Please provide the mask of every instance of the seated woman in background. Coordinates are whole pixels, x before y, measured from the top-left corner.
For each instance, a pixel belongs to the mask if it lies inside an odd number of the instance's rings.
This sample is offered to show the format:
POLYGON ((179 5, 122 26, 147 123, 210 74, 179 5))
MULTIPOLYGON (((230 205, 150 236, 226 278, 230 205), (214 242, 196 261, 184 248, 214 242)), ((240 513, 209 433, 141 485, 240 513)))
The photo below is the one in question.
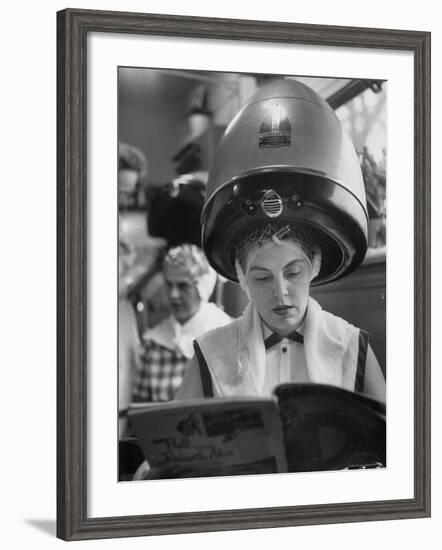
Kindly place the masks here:
POLYGON ((189 365, 176 399, 206 396, 222 397, 246 395, 270 395, 279 383, 292 382, 329 384, 353 391, 361 391, 378 400, 385 401, 385 381, 380 367, 368 342, 367 334, 344 320, 325 311, 309 295, 311 281, 318 275, 321 264, 321 251, 306 228, 294 223, 290 225, 276 222, 268 222, 257 229, 253 229, 238 241, 233 252, 239 281, 250 301, 243 315, 228 325, 208 332, 198 338, 195 346, 196 354, 189 365))
POLYGON ((232 319, 214 304, 208 302, 216 283, 216 273, 209 265, 202 251, 194 245, 185 244, 170 250, 164 259, 163 272, 171 313, 163 322, 145 332, 142 337, 142 348, 140 360, 135 376, 132 395, 132 400, 137 402, 150 401, 165 401, 173 399, 182 381, 188 361, 193 354, 192 341, 206 331, 224 325, 232 319))
POLYGON ((133 376, 137 368, 139 344, 140 345, 135 313, 132 305, 127 296, 127 287, 124 283, 125 276, 130 272, 130 268, 133 262, 133 254, 126 242, 119 240, 119 292, 118 315, 118 370, 119 378, 118 383, 119 401, 119 437, 124 436, 127 430, 127 410, 130 404, 133 379, 133 376))

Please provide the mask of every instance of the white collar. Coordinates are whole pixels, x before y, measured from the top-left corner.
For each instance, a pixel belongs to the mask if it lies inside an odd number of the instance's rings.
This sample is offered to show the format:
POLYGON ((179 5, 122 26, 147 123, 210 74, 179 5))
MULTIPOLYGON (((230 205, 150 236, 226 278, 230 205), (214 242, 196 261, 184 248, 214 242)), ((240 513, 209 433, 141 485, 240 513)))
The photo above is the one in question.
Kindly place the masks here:
POLYGON ((203 302, 195 315, 190 318, 187 322, 181 324, 171 315, 162 322, 151 329, 147 330, 143 336, 143 341, 152 341, 167 349, 180 352, 189 360, 193 354, 193 341, 206 331, 211 329, 228 323, 232 319, 213 303, 203 302))
MULTIPOLYGON (((327 383, 333 385, 340 385, 341 379, 341 361, 351 335, 350 325, 345 321, 323 311, 317 302, 310 297, 302 328, 304 332, 305 342, 304 346, 309 377, 313 383, 327 383)), ((261 394, 264 385, 266 353, 264 345, 263 324, 255 307, 250 302, 243 315, 240 323, 238 367, 240 372, 249 371, 257 394, 261 394)))

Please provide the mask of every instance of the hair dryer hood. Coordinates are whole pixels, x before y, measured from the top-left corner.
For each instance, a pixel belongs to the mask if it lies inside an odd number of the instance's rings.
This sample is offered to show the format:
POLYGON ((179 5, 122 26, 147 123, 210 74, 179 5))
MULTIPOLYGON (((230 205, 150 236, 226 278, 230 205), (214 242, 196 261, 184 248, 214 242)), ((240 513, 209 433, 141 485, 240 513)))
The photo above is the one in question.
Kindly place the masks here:
POLYGON ((363 260, 367 247, 367 213, 365 192, 359 160, 352 143, 331 107, 315 92, 300 82, 289 79, 281 79, 264 86, 251 98, 232 120, 218 146, 209 174, 206 198, 202 214, 202 244, 210 263, 221 274, 231 280, 237 281, 232 248, 240 236, 259 224, 266 224, 272 221, 307 224, 317 238, 322 252, 322 268, 313 285, 334 280, 354 270, 363 260))

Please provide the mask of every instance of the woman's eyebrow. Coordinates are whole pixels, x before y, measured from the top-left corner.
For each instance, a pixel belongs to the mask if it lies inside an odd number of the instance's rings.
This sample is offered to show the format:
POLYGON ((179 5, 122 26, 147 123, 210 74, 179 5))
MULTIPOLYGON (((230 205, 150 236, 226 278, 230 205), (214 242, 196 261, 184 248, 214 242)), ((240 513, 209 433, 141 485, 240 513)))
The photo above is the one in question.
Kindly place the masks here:
POLYGON ((291 261, 285 265, 283 269, 286 269, 290 267, 295 264, 300 263, 305 263, 305 259, 304 258, 300 258, 291 261))
MULTIPOLYGON (((282 269, 286 269, 297 263, 305 263, 305 259, 303 258, 298 258, 300 259, 296 259, 292 260, 286 264, 282 269)), ((255 271, 271 271, 271 269, 264 267, 254 265, 256 266, 251 266, 249 270, 250 272, 255 271)))
POLYGON ((252 266, 249 271, 251 272, 252 271, 270 271, 270 269, 264 267, 258 266, 252 266))

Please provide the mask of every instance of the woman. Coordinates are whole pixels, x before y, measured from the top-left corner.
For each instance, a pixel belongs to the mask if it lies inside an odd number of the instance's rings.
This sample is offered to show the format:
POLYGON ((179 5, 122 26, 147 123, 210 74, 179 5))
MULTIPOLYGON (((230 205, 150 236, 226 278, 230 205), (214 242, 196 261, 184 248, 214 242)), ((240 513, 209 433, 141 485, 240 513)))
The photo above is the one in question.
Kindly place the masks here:
POLYGON ((212 266, 227 279, 239 282, 251 300, 243 315, 228 326, 208 333, 197 339, 195 351, 177 398, 203 396, 268 395, 281 382, 305 382, 329 384, 354 391, 361 391, 380 400, 385 400, 385 382, 365 332, 323 310, 309 295, 311 285, 322 284, 344 277, 360 265, 367 250, 367 231, 368 219, 364 184, 358 158, 352 144, 331 107, 311 89, 291 78, 272 82, 260 89, 234 117, 218 147, 209 174, 206 199, 202 215, 203 248, 212 266))
POLYGON ((126 242, 119 240, 119 291, 118 314, 118 377, 119 409, 119 437, 124 436, 127 430, 127 410, 131 400, 132 380, 137 367, 139 344, 139 339, 135 313, 131 303, 127 297, 127 286, 124 282, 128 274, 130 275, 134 255, 126 242))
MULTIPOLYGON (((385 402, 385 383, 380 367, 368 342, 368 334, 342 319, 324 311, 309 295, 311 285, 326 283, 347 275, 361 264, 367 249, 367 212, 364 185, 358 159, 352 144, 330 106, 312 90, 293 80, 279 80, 261 88, 235 116, 220 142, 210 169, 205 203, 202 215, 202 244, 209 262, 224 277, 239 283, 249 298, 249 303, 241 317, 228 324, 200 335, 194 343, 195 354, 189 364, 176 398, 248 396, 271 395, 276 386, 285 382, 325 384, 363 393, 385 402)), ((164 472, 138 472, 137 478, 161 476, 164 472)))
POLYGON ((163 274, 171 313, 163 322, 144 333, 141 359, 135 377, 132 397, 132 401, 167 401, 173 399, 180 385, 185 372, 186 365, 193 354, 192 341, 206 331, 230 322, 230 317, 214 304, 208 302, 216 283, 216 274, 210 267, 202 251, 194 245, 185 244, 170 250, 165 257, 163 265, 163 274))
POLYGON ((176 399, 206 396, 224 397, 246 395, 270 395, 278 384, 285 382, 306 382, 328 384, 363 393, 385 402, 385 383, 380 367, 368 342, 366 333, 343 320, 322 310, 318 303, 309 296, 311 282, 319 274, 321 263, 321 252, 305 229, 299 226, 270 223, 245 235, 235 248, 235 258, 238 278, 250 301, 243 315, 229 325, 211 331, 198 338, 195 345, 196 355, 189 365, 176 399))

